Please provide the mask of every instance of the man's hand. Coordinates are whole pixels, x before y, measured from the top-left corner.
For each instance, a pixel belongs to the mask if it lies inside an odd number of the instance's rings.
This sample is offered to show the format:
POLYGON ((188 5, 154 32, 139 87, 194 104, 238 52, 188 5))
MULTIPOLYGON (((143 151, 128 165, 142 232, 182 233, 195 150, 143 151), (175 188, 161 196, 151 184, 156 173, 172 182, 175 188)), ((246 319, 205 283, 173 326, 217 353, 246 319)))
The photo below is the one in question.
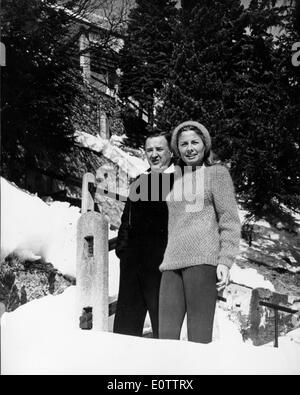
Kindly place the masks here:
POLYGON ((217 267, 217 276, 218 280, 217 285, 217 290, 218 292, 224 289, 228 285, 229 279, 229 268, 226 266, 222 264, 219 264, 217 267))

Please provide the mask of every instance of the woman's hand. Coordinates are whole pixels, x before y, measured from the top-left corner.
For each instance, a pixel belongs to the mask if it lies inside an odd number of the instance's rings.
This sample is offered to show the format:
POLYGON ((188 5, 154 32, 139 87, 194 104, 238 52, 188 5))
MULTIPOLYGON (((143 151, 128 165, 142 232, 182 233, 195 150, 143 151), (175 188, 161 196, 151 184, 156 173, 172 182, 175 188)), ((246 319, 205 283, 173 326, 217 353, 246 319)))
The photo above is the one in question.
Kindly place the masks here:
POLYGON ((228 285, 229 279, 229 268, 226 266, 222 264, 219 264, 217 267, 217 276, 218 280, 217 285, 217 290, 218 292, 224 289, 228 285))

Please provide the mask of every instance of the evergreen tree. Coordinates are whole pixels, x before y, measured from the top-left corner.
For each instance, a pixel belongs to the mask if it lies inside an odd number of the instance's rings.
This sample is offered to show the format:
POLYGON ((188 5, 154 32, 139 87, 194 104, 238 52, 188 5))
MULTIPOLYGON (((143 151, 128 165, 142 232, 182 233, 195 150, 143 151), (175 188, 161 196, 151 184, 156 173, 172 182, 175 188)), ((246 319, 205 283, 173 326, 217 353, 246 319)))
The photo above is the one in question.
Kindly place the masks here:
POLYGON ((180 122, 190 119, 199 121, 206 125, 213 137, 213 147, 222 161, 230 163, 236 187, 245 206, 253 214, 259 216, 281 209, 282 202, 292 209, 300 206, 298 186, 300 177, 299 154, 299 108, 297 104, 300 83, 291 67, 291 45, 288 49, 293 29, 293 18, 287 6, 275 7, 272 1, 256 0, 251 1, 249 9, 245 10, 241 5, 240 0, 199 0, 194 7, 183 7, 181 14, 181 22, 178 26, 179 41, 173 54, 169 78, 161 97, 163 105, 158 112, 158 125, 164 129, 171 129, 180 122), (284 28, 279 39, 275 39, 273 26, 284 28))
POLYGON ((151 134, 151 132, 148 127, 147 122, 140 117, 136 114, 135 110, 128 106, 126 106, 122 112, 122 120, 126 137, 126 144, 134 148, 139 148, 143 146, 147 137, 151 134))
MULTIPOLYGON (((1 146, 2 174, 19 184, 25 172, 24 169, 32 164, 35 160, 35 155, 40 152, 50 150, 59 153, 68 152, 73 143, 73 137, 74 129, 72 119, 73 114, 78 112, 78 104, 82 95, 78 50, 73 52, 77 42, 73 42, 73 34, 69 31, 74 24, 74 20, 62 9, 56 7, 60 2, 56 0, 47 0, 43 1, 35 0, 3 0, 1 6, 1 40, 5 44, 7 53, 7 65, 2 69, 1 78, 1 124, 2 142, 1 146), (74 63, 76 56, 78 64, 74 63)), ((76 5, 78 13, 82 12, 82 4, 87 4, 87 0, 76 1, 70 0, 63 4, 71 9, 76 5)))
POLYGON ((204 123, 209 124, 212 130, 216 128, 215 122, 222 118, 223 108, 223 95, 229 94, 230 82, 230 74, 233 70, 234 59, 233 58, 234 52, 239 50, 238 46, 244 28, 243 11, 239 0, 229 1, 197 1, 193 8, 189 2, 185 2, 181 11, 180 21, 177 25, 177 41, 171 62, 169 78, 162 96, 163 102, 163 109, 159 113, 158 121, 168 128, 172 127, 183 120, 190 119, 202 119, 204 123))
POLYGON ((135 8, 130 12, 128 28, 123 49, 120 54, 121 56, 120 66, 123 73, 120 92, 122 97, 126 98, 130 97, 139 102, 140 108, 148 112, 149 118, 149 123, 153 124, 153 113, 156 94, 161 88, 166 77, 173 46, 172 32, 176 13, 175 1, 171 0, 157 0, 151 1, 141 0, 137 0, 135 8))
POLYGON ((296 3, 295 8, 295 28, 299 36, 300 36, 300 0, 295 0, 296 3))

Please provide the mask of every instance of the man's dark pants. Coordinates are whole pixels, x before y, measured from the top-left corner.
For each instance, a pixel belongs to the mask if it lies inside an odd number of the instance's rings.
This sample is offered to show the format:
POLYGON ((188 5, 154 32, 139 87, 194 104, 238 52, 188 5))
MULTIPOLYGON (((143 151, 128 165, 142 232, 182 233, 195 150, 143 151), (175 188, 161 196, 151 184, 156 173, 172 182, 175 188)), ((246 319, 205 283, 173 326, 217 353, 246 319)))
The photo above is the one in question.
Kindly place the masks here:
POLYGON ((148 240, 137 240, 123 254, 120 261, 120 282, 118 300, 114 324, 114 332, 129 335, 138 336, 142 336, 143 332, 144 323, 147 311, 149 311, 153 335, 154 338, 158 338, 159 292, 161 277, 161 273, 158 268, 162 261, 166 245, 161 241, 167 238, 160 235, 149 235, 148 240))

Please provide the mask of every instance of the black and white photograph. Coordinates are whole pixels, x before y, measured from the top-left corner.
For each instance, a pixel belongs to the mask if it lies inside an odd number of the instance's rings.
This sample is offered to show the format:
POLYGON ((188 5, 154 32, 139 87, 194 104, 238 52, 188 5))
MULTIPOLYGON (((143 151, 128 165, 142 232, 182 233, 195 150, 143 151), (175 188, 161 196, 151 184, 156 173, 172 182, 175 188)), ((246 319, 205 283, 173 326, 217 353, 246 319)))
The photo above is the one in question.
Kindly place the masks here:
POLYGON ((0 44, 0 146, 1 152, 0 229, 0 374, 4 376, 19 375, 102 375, 102 389, 135 392, 162 390, 200 391, 200 375, 300 375, 300 0, 0 0, 1 29, 0 44))

